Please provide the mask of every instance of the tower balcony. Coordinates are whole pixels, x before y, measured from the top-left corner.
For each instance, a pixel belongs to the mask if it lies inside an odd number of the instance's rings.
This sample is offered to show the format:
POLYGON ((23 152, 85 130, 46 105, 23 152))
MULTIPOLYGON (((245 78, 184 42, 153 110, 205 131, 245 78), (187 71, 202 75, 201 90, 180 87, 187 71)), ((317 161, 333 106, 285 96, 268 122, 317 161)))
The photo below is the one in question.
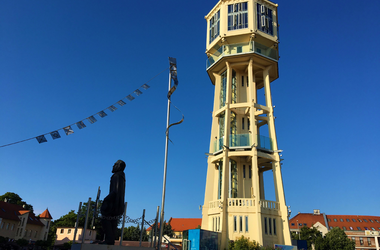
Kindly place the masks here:
MULTIPOLYGON (((268 151, 271 152, 273 151, 272 140, 271 138, 260 135, 255 135, 255 141, 252 141, 251 134, 247 133, 245 134, 230 134, 229 139, 230 137, 229 145, 227 146, 231 149, 250 149, 257 141, 257 149, 264 151, 268 151)), ((212 153, 216 154, 223 151, 223 139, 225 138, 219 138, 214 141, 214 152, 212 153)))
POLYGON ((206 61, 206 70, 207 70, 223 57, 235 55, 240 54, 244 54, 253 53, 258 54, 264 57, 277 62, 279 58, 277 50, 271 48, 254 41, 248 43, 228 44, 223 45, 218 49, 217 49, 215 53, 211 54, 206 61))
MULTIPOLYGON (((229 198, 228 197, 226 207, 223 203, 222 200, 210 201, 209 203, 209 207, 208 214, 216 214, 221 213, 222 209, 226 208, 228 212, 253 212, 253 208, 255 205, 255 199, 253 198, 229 198)), ((278 213, 279 209, 279 203, 274 201, 266 200, 260 200, 259 202, 259 206, 260 206, 263 213, 278 213)))
POLYGON ((249 198, 229 198, 228 197, 226 207, 221 200, 211 201, 209 203, 209 209, 208 214, 216 214, 221 212, 223 208, 225 208, 230 212, 252 212, 252 209, 255 205, 255 199, 249 198))

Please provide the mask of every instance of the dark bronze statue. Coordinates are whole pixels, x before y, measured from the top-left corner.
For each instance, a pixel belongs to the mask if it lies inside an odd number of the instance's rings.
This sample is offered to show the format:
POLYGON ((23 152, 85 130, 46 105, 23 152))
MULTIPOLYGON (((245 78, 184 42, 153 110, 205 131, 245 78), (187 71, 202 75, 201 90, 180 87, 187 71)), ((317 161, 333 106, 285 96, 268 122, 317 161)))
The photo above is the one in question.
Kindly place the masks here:
POLYGON ((102 221, 102 227, 105 234, 105 240, 104 244, 114 245, 116 232, 118 223, 120 219, 124 212, 124 207, 125 185, 126 182, 125 177, 124 170, 126 166, 125 162, 121 160, 118 160, 113 167, 112 173, 114 173, 111 178, 110 182, 110 186, 109 195, 104 198, 103 203, 101 207, 102 221))

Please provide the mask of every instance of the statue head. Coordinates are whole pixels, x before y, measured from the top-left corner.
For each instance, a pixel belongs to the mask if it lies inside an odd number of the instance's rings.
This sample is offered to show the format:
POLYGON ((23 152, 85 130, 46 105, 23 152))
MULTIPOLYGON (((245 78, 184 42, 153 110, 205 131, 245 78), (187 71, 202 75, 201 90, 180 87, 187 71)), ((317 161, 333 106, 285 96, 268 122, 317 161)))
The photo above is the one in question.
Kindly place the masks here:
POLYGON ((120 172, 124 171, 124 170, 126 166, 125 162, 121 160, 119 160, 114 164, 112 172, 113 173, 119 172, 122 171, 120 172))

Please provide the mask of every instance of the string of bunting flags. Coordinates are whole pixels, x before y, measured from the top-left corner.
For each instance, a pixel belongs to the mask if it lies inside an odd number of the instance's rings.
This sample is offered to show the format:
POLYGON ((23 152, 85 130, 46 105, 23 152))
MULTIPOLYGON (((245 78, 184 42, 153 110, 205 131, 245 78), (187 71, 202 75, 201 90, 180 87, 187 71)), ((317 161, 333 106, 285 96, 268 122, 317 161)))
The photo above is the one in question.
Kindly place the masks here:
POLYGON ((137 97, 144 93, 142 91, 146 90, 151 87, 147 83, 149 82, 168 69, 168 67, 162 71, 135 90, 130 94, 126 96, 112 105, 102 110, 97 113, 77 122, 66 126, 60 129, 55 130, 38 136, 8 144, 0 146, 0 148, 3 147, 12 145, 30 140, 36 139, 39 144, 47 142, 46 136, 50 134, 51 138, 54 140, 61 138, 60 130, 63 130, 64 134, 69 135, 75 133, 72 127, 76 125, 79 130, 87 127, 84 121, 86 121, 90 124, 97 122, 98 115, 101 119, 109 115, 106 112, 115 112, 118 108, 123 106, 127 104, 126 100, 127 101, 133 101, 137 97))
MULTIPOLYGON (((39 136, 35 137, 39 144, 43 143, 48 141, 47 140, 45 136, 50 134, 53 140, 61 138, 61 134, 57 131, 62 130, 66 135, 70 135, 74 133, 72 126, 77 125, 78 129, 82 129, 86 127, 84 121, 88 121, 91 125, 98 121, 96 120, 98 119, 94 116, 98 115, 100 118, 104 118, 108 115, 105 111, 107 110, 111 112, 113 112, 117 110, 117 105, 121 107, 125 105, 127 103, 123 100, 126 99, 130 101, 132 101, 136 98, 130 94, 129 95, 118 101, 112 105, 101 111, 82 120, 64 127, 61 129, 50 132, 39 136)), ((136 96, 140 96, 143 92, 139 89, 137 89, 133 92, 136 96)), ((144 89, 142 90, 147 90, 150 86, 147 84, 143 84, 140 88, 144 89)))

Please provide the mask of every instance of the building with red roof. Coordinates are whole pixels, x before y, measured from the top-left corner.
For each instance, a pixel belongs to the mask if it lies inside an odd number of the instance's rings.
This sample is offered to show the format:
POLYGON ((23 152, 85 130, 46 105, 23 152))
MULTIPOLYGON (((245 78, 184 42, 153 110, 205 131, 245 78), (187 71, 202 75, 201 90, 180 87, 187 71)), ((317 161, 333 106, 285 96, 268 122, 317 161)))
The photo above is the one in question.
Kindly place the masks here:
POLYGON ((9 203, 4 201, 0 201, 0 236, 7 237, 11 239, 17 240, 22 238, 31 241, 43 240, 47 240, 47 236, 52 218, 47 208, 40 216, 36 216, 32 211, 26 209, 22 206, 14 204, 9 203))
MULTIPOLYGON (((171 243, 182 244, 182 237, 183 231, 191 229, 196 229, 196 228, 201 226, 202 219, 200 218, 172 218, 172 216, 169 220, 168 224, 170 224, 174 232, 174 236, 173 237, 169 239, 171 243)), ((150 234, 152 227, 149 227, 147 230, 148 234, 150 234)), ((165 243, 168 241, 164 239, 163 238, 162 242, 165 243)), ((158 226, 159 228, 159 223, 158 226)))
POLYGON ((321 211, 315 209, 313 213, 299 213, 291 219, 290 218, 289 224, 291 232, 295 232, 299 233, 300 229, 305 226, 317 228, 324 235, 334 227, 338 227, 343 230, 349 238, 355 241, 356 249, 361 250, 361 249, 380 250, 380 216, 349 215, 328 215, 319 212, 321 211))

